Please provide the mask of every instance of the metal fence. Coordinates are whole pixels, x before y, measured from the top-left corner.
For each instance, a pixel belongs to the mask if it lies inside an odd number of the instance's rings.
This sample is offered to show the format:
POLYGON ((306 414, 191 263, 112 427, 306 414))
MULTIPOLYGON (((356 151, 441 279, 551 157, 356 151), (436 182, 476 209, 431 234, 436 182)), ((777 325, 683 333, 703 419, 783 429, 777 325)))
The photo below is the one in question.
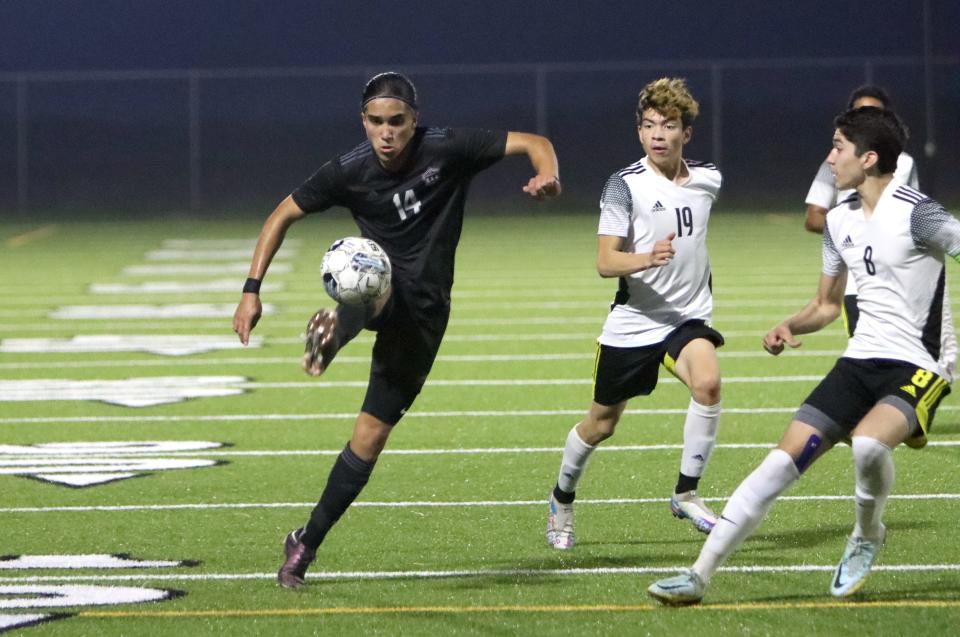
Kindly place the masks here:
MULTIPOLYGON (((91 72, 0 73, 0 210, 7 216, 62 212, 92 216, 154 214, 167 211, 262 210, 271 207, 325 160, 363 140, 357 109, 364 80, 383 68, 357 67, 91 72)), ((800 206, 816 168, 828 152, 833 116, 844 107, 849 90, 869 81, 886 87, 913 134, 908 148, 920 165, 921 188, 947 201, 960 200, 960 182, 949 168, 960 163, 960 57, 867 57, 588 63, 411 66, 396 68, 409 74, 419 87, 423 123, 533 131, 551 136, 560 157, 567 200, 572 203, 595 202, 606 176, 642 155, 633 126, 637 92, 648 80, 664 75, 685 76, 702 109, 687 156, 716 162, 725 174, 724 198, 731 205, 800 206)), ((478 178, 474 197, 494 204, 526 178, 527 168, 509 161, 478 178)))

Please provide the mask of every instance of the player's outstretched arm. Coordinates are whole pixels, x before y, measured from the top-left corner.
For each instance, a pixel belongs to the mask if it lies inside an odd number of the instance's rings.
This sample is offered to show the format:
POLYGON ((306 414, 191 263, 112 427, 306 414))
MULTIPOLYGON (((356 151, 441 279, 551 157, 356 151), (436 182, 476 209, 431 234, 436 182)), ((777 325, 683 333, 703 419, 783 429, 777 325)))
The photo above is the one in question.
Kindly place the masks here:
POLYGON ((610 278, 625 276, 646 270, 652 267, 661 267, 668 264, 674 258, 675 252, 671 242, 675 237, 675 233, 669 233, 666 238, 656 241, 650 253, 629 253, 621 251, 625 238, 608 235, 598 235, 597 270, 601 277, 610 278))
POLYGON ((763 340, 763 347, 769 354, 778 355, 783 351, 785 344, 795 349, 803 344, 795 339, 795 335, 805 334, 818 331, 836 319, 841 311, 846 275, 831 276, 822 273, 816 296, 798 313, 782 322, 767 333, 763 340))
POLYGON ((505 154, 509 155, 526 154, 536 173, 521 190, 538 199, 557 196, 561 191, 558 160, 552 144, 547 138, 536 134, 516 132, 510 131, 507 135, 505 154))
MULTIPOLYGON (((274 256, 279 249, 286 232, 290 225, 304 216, 303 210, 288 196, 278 205, 265 222, 258 239, 248 276, 261 282, 274 256)), ((262 312, 262 304, 258 293, 244 292, 234 314, 233 329, 237 333, 242 344, 248 345, 250 333, 260 319, 262 312)))

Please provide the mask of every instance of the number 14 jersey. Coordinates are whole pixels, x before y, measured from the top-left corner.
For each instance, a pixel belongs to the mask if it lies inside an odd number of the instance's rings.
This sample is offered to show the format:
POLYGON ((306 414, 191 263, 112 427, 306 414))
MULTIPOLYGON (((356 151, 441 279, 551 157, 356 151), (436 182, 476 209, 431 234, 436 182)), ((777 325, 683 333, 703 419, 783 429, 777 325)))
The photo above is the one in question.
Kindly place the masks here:
POLYGON ((598 235, 615 236, 624 238, 622 250, 629 253, 650 253, 655 242, 675 233, 673 244, 676 254, 670 263, 620 278, 619 288, 599 339, 600 344, 616 347, 635 347, 660 343, 675 328, 688 320, 700 319, 710 323, 712 311, 711 270, 706 244, 707 228, 712 205, 718 194, 723 179, 714 164, 685 160, 690 176, 681 186, 653 171, 645 158, 617 172, 608 179, 601 197, 598 235))

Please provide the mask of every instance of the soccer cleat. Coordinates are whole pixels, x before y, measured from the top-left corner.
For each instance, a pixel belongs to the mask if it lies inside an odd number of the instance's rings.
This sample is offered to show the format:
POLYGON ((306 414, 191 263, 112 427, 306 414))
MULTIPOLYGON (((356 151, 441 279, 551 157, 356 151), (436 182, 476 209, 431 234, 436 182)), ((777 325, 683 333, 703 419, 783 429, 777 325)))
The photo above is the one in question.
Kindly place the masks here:
POLYGON ((305 585, 305 577, 306 571, 317 555, 315 549, 310 549, 298 539, 302 533, 302 529, 296 529, 287 535, 284 544, 284 549, 286 560, 279 570, 277 577, 278 582, 281 587, 295 589, 305 585))
POLYGON ((880 550, 885 540, 886 530, 883 526, 880 539, 874 542, 861 537, 849 537, 842 558, 835 571, 830 589, 831 594, 836 597, 845 597, 855 594, 863 585, 880 550))
POLYGON ((303 358, 303 368, 306 373, 312 376, 319 376, 323 374, 334 358, 339 348, 335 335, 337 320, 337 311, 322 309, 316 312, 307 323, 305 350, 303 358))
POLYGON ((574 521, 573 504, 564 504, 557 501, 551 491, 549 502, 549 510, 546 531, 547 543, 554 548, 560 550, 565 550, 573 548, 575 543, 574 529, 573 525, 574 521))
POLYGON ((709 534, 717 522, 718 516, 697 496, 695 490, 672 495, 670 503, 672 514, 679 519, 689 519, 695 528, 702 533, 709 534))
POLYGON ((663 604, 671 606, 680 606, 696 604, 703 599, 706 589, 706 584, 694 571, 690 570, 681 575, 659 580, 648 587, 647 591, 650 596, 663 604))

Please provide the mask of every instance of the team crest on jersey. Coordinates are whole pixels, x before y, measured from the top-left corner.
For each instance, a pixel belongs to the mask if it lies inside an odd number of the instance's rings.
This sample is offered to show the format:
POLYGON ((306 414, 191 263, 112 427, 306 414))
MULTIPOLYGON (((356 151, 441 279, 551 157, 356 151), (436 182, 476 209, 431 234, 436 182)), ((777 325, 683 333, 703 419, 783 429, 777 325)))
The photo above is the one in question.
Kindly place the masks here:
POLYGON ((652 213, 657 213, 666 211, 666 207, 662 205, 662 204, 658 199, 654 205, 651 210, 652 213))
POLYGON ((841 249, 854 248, 854 243, 849 234, 844 239, 841 244, 841 249))
POLYGON ((431 185, 438 181, 440 177, 440 168, 432 166, 425 170, 422 176, 422 182, 428 185, 431 185))

